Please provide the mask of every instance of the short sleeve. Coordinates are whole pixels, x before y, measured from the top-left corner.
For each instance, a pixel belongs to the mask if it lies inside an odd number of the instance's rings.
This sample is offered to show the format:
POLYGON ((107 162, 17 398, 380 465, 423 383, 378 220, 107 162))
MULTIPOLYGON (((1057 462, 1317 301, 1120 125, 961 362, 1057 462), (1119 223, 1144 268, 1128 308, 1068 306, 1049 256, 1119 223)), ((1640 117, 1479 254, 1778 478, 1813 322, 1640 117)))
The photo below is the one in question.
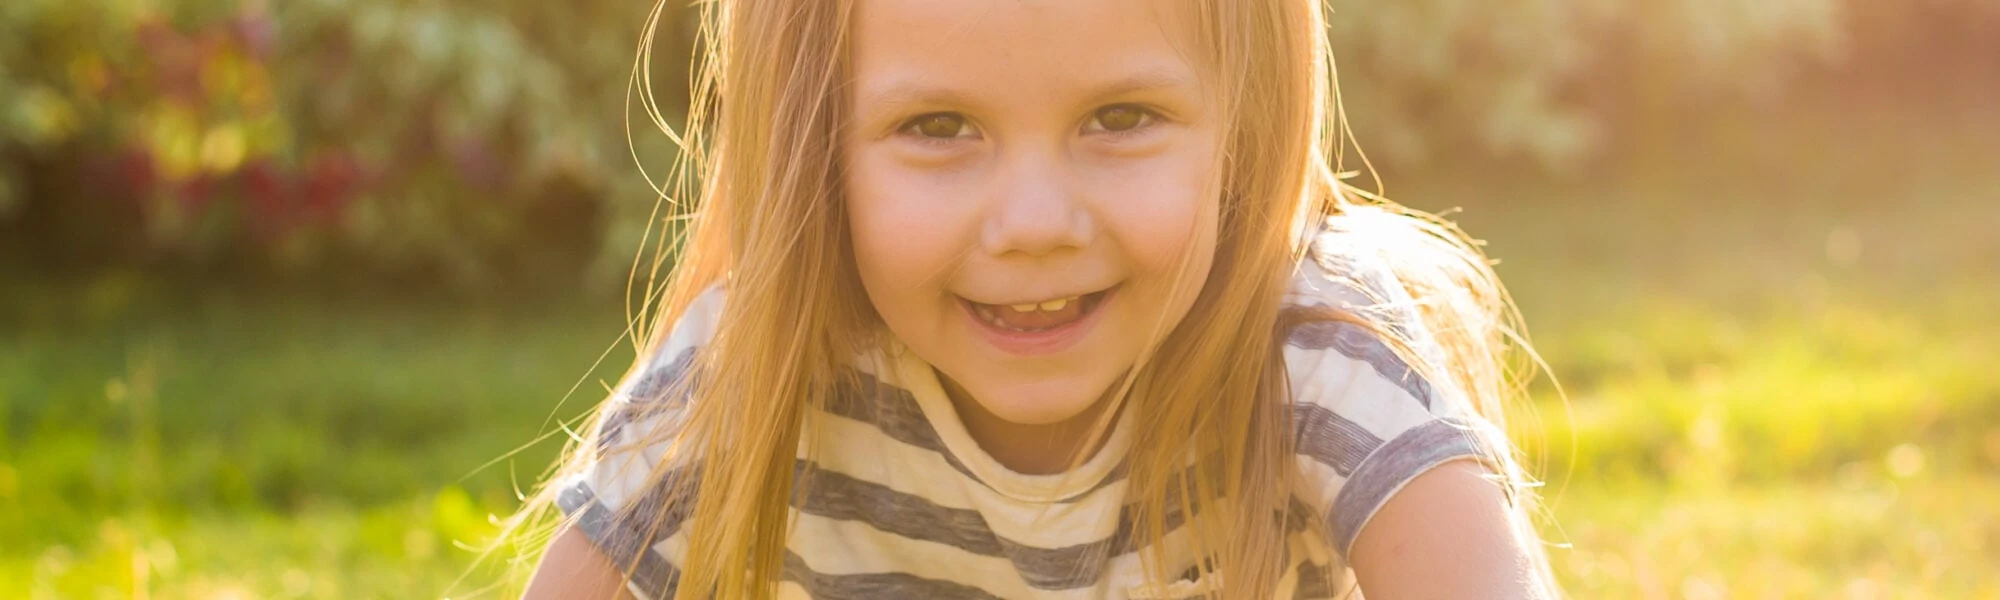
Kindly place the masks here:
POLYGON ((1291 305, 1331 307, 1369 320, 1375 327, 1350 322, 1314 320, 1295 325, 1286 335, 1284 354, 1292 394, 1295 440, 1302 495, 1325 520, 1327 540, 1345 557, 1364 526, 1384 504, 1414 478, 1439 465, 1459 459, 1476 459, 1497 473, 1504 456, 1504 436, 1470 409, 1460 392, 1448 385, 1437 385, 1420 374, 1372 330, 1381 329, 1410 340, 1413 352, 1436 352, 1410 306, 1408 296, 1385 268, 1362 261, 1341 259, 1306 265, 1294 283, 1291 305))
POLYGON ((681 521, 685 511, 664 511, 667 492, 686 471, 661 467, 670 440, 666 432, 675 427, 682 413, 697 351, 714 337, 724 294, 718 286, 703 293, 685 310, 661 344, 621 381, 602 407, 588 461, 571 477, 558 483, 557 507, 618 567, 634 569, 629 587, 643 599, 670 596, 678 578, 681 521))

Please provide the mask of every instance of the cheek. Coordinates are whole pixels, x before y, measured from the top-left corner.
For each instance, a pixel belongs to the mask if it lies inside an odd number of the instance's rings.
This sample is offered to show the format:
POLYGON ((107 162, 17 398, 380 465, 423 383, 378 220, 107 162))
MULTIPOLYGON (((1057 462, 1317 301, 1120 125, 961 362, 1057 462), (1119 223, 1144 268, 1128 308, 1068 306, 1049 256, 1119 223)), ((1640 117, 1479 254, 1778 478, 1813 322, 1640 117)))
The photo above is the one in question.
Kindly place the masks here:
POLYGON ((1098 183, 1101 191, 1095 197, 1108 199, 1100 210, 1108 234, 1115 238, 1135 269, 1155 275, 1171 275, 1179 266, 1184 253, 1190 253, 1197 271, 1190 275, 1201 275, 1213 255, 1219 207, 1220 188, 1208 153, 1192 151, 1168 155, 1104 172, 1098 183))
POLYGON ((938 188, 938 182, 871 160, 864 155, 849 161, 844 190, 856 266, 871 298, 878 304, 910 302, 937 295, 947 273, 964 249, 962 216, 954 214, 954 204, 939 200, 950 191, 938 188))

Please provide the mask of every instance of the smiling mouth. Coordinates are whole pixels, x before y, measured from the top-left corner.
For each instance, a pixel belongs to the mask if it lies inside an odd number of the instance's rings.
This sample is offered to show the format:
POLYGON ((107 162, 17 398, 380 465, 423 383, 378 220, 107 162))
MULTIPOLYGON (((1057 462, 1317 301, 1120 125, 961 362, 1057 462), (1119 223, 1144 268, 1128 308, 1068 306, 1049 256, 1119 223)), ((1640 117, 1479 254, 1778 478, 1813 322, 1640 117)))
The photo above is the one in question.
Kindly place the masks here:
POLYGON ((973 314, 985 323, 1001 330, 1020 333, 1034 333, 1052 331, 1080 321, 1091 314, 1098 307, 1110 289, 1093 293, 1019 304, 985 304, 961 298, 968 306, 973 314))

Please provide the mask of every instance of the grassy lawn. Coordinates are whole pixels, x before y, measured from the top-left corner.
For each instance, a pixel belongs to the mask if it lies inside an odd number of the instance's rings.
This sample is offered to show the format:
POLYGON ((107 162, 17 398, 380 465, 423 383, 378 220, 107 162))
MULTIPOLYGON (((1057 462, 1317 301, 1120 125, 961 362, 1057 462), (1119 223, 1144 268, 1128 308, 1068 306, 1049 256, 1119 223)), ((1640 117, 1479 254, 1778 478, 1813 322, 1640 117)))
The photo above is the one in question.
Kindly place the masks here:
MULTIPOLYGON (((614 378, 630 359, 614 306, 594 312, 403 310, 236 301, 159 314, 147 313, 49 328, 31 324, 0 334, 0 402, 8 407, 0 453, 0 503, 21 508, 0 511, 0 591, 0 597, 129 597, 140 587, 163 597, 398 597, 439 595, 464 569, 473 554, 460 548, 490 537, 489 515, 511 511, 515 486, 530 486, 555 455, 562 434, 547 419, 574 416, 603 394, 595 381, 614 378), (608 347, 607 365, 561 408, 556 405, 608 347), (556 435, 530 445, 543 430, 556 435), (518 448, 518 455, 482 468, 518 448)), ((118 295, 87 290, 76 296, 118 295)))
MULTIPOLYGON (((1901 179, 1853 178, 1775 189, 1648 181, 1485 191, 1442 185, 1403 191, 1406 202, 1435 209, 1463 203, 1466 227, 1489 241, 1568 397, 1547 386, 1511 420, 1546 480, 1553 562, 1573 596, 1591 598, 2000 598, 2000 347, 2000 240, 2000 175, 1939 159, 1928 173, 1894 169, 1901 179)), ((114 278, 55 290, 22 287, 8 293, 21 318, 0 324, 0 597, 310 598, 511 596, 525 572, 470 571, 472 551, 551 459, 561 439, 529 442, 586 407, 629 360, 615 305, 501 309, 391 306, 224 294, 162 307, 142 285, 114 278)))

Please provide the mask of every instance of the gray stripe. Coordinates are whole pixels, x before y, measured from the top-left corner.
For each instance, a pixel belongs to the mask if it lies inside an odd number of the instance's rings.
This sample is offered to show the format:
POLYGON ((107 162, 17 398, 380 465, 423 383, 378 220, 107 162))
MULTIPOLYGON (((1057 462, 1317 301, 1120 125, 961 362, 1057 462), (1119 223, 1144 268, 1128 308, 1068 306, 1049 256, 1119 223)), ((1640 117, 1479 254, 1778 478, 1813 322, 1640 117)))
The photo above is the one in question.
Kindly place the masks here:
POLYGON ((909 391, 882 382, 867 373, 853 371, 854 383, 841 386, 841 393, 833 394, 826 407, 828 413, 873 425, 890 437, 906 444, 930 451, 949 454, 939 434, 932 427, 915 398, 909 391))
POLYGON ((1377 259, 1368 259, 1341 252, 1336 247, 1315 247, 1315 261, 1320 268, 1320 274, 1331 286, 1323 291, 1316 286, 1313 290, 1330 293, 1342 310, 1363 314, 1387 328, 1391 333, 1410 339, 1410 325, 1421 322, 1415 310, 1413 301, 1390 266, 1377 259))
POLYGON ((627 401, 607 403, 607 412, 598 428, 597 448, 600 455, 607 454, 621 442, 625 428, 635 421, 655 417, 681 408, 685 403, 687 386, 678 386, 686 377, 696 352, 696 348, 688 348, 671 361, 654 360, 622 393, 627 401), (682 391, 679 396, 669 399, 662 395, 676 387, 682 391))
POLYGON ((815 600, 872 600, 888 598, 912 598, 951 600, 1003 600, 997 596, 975 587, 957 583, 924 578, 904 573, 889 573, 828 575, 815 572, 796 553, 786 552, 783 579, 797 583, 815 600))
MULTIPOLYGON (((632 584, 653 598, 671 598, 680 584, 680 570, 659 553, 643 547, 638 540, 644 540, 618 521, 590 491, 590 487, 580 481, 556 496, 556 505, 576 519, 576 526, 622 569, 626 564, 621 556, 636 556, 639 566, 632 571, 632 584)), ((784 552, 784 579, 806 588, 806 594, 821 600, 843 600, 849 598, 962 598, 966 600, 1000 600, 998 596, 970 586, 904 574, 846 574, 836 576, 815 572, 795 552, 784 552)))
MULTIPOLYGON (((861 523, 904 538, 952 546, 978 555, 1008 558, 1025 584, 1040 590, 1068 590, 1098 584, 1111 557, 1136 553, 1135 528, 1129 507, 1120 510, 1117 530, 1107 539, 1059 548, 1040 548, 998 538, 978 511, 939 506, 925 499, 799 461, 798 470, 807 472, 807 491, 800 512, 837 520, 861 523)), ((681 520, 671 518, 652 536, 643 535, 643 526, 618 514, 660 514, 656 512, 631 513, 610 509, 598 502, 586 484, 579 482, 560 493, 557 503, 565 513, 576 515, 579 528, 616 562, 639 558, 634 580, 657 597, 671 593, 680 573, 657 552, 643 551, 650 543, 669 538, 676 533, 681 520)), ((983 598, 984 592, 972 588, 898 573, 833 576, 814 573, 791 556, 786 566, 786 578, 807 587, 815 598, 907 597, 983 598)), ((1311 510, 1295 500, 1284 518, 1289 533, 1304 529, 1311 510)), ((1169 503, 1165 516, 1168 533, 1180 528, 1186 519, 1176 503, 1169 503)))
POLYGON ((640 403, 665 400, 660 395, 682 379, 692 364, 697 348, 691 347, 680 352, 672 361, 659 361, 657 355, 654 361, 631 386, 627 393, 636 402, 640 403))
POLYGON ((1432 404, 1432 388, 1429 381, 1418 374, 1387 345, 1363 327, 1353 323, 1337 321, 1309 321, 1293 327, 1287 336, 1287 345, 1308 350, 1321 350, 1332 349, 1350 358, 1368 363, 1378 374, 1401 387, 1428 410, 1432 404))
POLYGON ((1301 403, 1292 405, 1295 436, 1294 451, 1333 468, 1343 477, 1349 476, 1368 455, 1383 445, 1384 441, 1358 424, 1322 406, 1301 403))
POLYGON ((1326 600, 1341 596, 1333 588, 1330 565, 1316 564, 1306 560, 1298 566, 1299 575, 1293 596, 1294 600, 1326 600))
POLYGON ((1454 419, 1437 419, 1415 427, 1389 441, 1355 472, 1342 486, 1326 519, 1331 526, 1332 543, 1346 556, 1361 528, 1389 498, 1411 480, 1431 468, 1451 460, 1468 457, 1490 458, 1493 448, 1475 437, 1484 437, 1476 424, 1454 419))
MULTIPOLYGON (((925 498, 823 468, 812 471, 801 512, 831 519, 859 522, 896 536, 950 546, 981 556, 1004 557, 1012 563, 1025 584, 1040 590, 1062 590, 1090 586, 1098 581, 1110 557, 1135 551, 1133 529, 1129 508, 1121 508, 1114 533, 1105 539, 1058 548, 1041 548, 998 537, 977 510, 942 507, 925 498)), ((1168 531, 1178 527, 1183 519, 1178 509, 1170 507, 1166 515, 1168 531)), ((801 469, 816 469, 810 464, 801 469)))
MULTIPOLYGON (((575 518, 576 525, 621 570, 631 565, 632 556, 638 560, 630 581, 652 598, 671 598, 678 585, 681 572, 660 553, 650 548, 649 538, 615 516, 615 512, 599 502, 586 483, 579 482, 561 491, 556 503, 563 512, 575 518)), ((812 571, 798 555, 787 551, 782 579, 798 583, 817 599, 874 598, 932 598, 985 600, 998 598, 974 587, 898 573, 843 575, 827 575, 812 571)), ((673 535, 664 532, 650 539, 663 540, 673 535)))
MULTIPOLYGON (((1307 559, 1298 562, 1293 568, 1300 572, 1297 586, 1294 590, 1293 600, 1331 598, 1331 586, 1328 582, 1331 566, 1313 563, 1307 559)), ((1312 514, 1311 509, 1297 499, 1293 497, 1285 514, 1280 517, 1286 525, 1286 534, 1296 534, 1306 529, 1312 514)), ((1180 572, 1173 582, 1197 582, 1215 570, 1213 554, 1180 572)), ((1282 548, 1278 564, 1292 565, 1295 558, 1289 544, 1282 548)), ((1207 600, 1209 596, 1201 595, 1176 597, 1174 600, 1207 600)))
MULTIPOLYGON (((598 501, 586 484, 579 482, 562 491, 557 498, 559 509, 575 518, 576 524, 620 570, 631 565, 629 556, 637 558, 631 582, 652 598, 671 598, 679 585, 680 571, 660 553, 649 548, 644 536, 616 518, 613 511, 598 501)), ((800 584, 815 599, 930 598, 980 600, 1000 600, 996 596, 974 587, 899 573, 828 575, 814 572, 797 554, 787 551, 782 579, 800 584)), ((666 533, 653 538, 664 540, 673 534, 666 533)))
POLYGON ((938 453, 955 470, 976 481, 980 481, 945 445, 937 432, 931 425, 911 392, 882 382, 867 373, 853 371, 854 383, 841 386, 841 393, 833 394, 826 408, 828 413, 872 425, 893 439, 911 446, 938 453))
MULTIPOLYGON (((1310 526, 1313 513, 1311 508, 1294 496, 1290 501, 1286 515, 1284 515, 1286 533, 1295 533, 1305 530, 1310 526)), ((1289 547, 1285 550, 1289 555, 1289 547)))
POLYGON ((953 546, 982 556, 1001 556, 1005 545, 995 537, 984 518, 978 511, 941 506, 921 497, 823 468, 817 468, 801 460, 802 468, 811 470, 805 502, 801 512, 831 519, 861 522, 880 530, 907 538, 953 546))
MULTIPOLYGON (((981 514, 974 510, 943 507, 925 498, 802 462, 800 470, 810 470, 804 504, 799 511, 826 518, 861 523, 897 536, 951 546, 976 555, 1008 558, 1025 583, 1040 590, 1065 590, 1097 584, 1109 559, 1137 552, 1136 527, 1129 505, 1120 509, 1116 530, 1106 539, 1058 548, 1041 548, 998 537, 981 514)), ((1312 510, 1294 498, 1282 518, 1289 534, 1307 529, 1312 510)), ((1171 532, 1182 526, 1186 518, 1174 498, 1169 498, 1164 516, 1166 531, 1171 532)), ((1177 482, 1170 482, 1169 490, 1177 489, 1177 482)))
MULTIPOLYGON (((971 478, 972 472, 949 451, 912 394, 907 390, 881 382, 867 373, 851 371, 854 381, 839 385, 839 393, 832 395, 826 408, 829 413, 873 426, 893 439, 908 445, 938 453, 955 469, 971 478)), ((661 395, 677 387, 687 376, 698 348, 688 348, 671 361, 656 361, 633 382, 626 394, 632 401, 613 405, 614 409, 606 415, 599 440, 600 452, 608 452, 624 428, 634 421, 677 408, 686 400, 685 396, 669 399, 661 395)))
POLYGON ((616 518, 614 512, 600 503, 586 484, 580 481, 559 493, 556 502, 562 512, 574 518, 576 526, 621 570, 632 566, 632 583, 654 598, 666 598, 672 596, 678 584, 680 571, 659 553, 650 549, 650 539, 665 539, 671 535, 648 536, 616 518), (631 563, 635 557, 638 564, 631 563))
MULTIPOLYGON (((972 473, 969 468, 949 450, 910 391, 881 381, 867 373, 853 371, 854 382, 842 386, 843 393, 834 394, 825 408, 828 413, 871 425, 891 438, 917 448, 938 453, 952 468, 968 478, 991 489, 990 485, 972 473)), ((1125 476, 1125 466, 1122 461, 1105 476, 1088 489, 1071 496, 1055 500, 1060 503, 1076 503, 1095 492, 1120 480, 1125 476)))
MULTIPOLYGON (((620 511, 619 516, 628 521, 657 518, 663 520, 656 527, 655 540, 664 540, 678 532, 693 510, 693 502, 678 502, 668 506, 667 495, 676 491, 679 479, 699 470, 691 469, 675 470, 662 474, 659 484, 647 489, 620 511)), ((699 484, 697 475, 694 481, 690 481, 683 493, 693 494, 699 484)))

